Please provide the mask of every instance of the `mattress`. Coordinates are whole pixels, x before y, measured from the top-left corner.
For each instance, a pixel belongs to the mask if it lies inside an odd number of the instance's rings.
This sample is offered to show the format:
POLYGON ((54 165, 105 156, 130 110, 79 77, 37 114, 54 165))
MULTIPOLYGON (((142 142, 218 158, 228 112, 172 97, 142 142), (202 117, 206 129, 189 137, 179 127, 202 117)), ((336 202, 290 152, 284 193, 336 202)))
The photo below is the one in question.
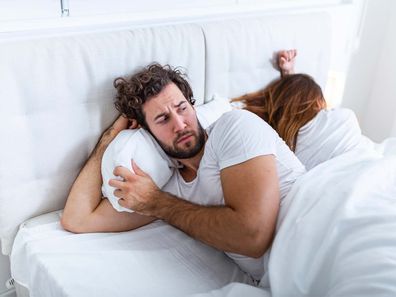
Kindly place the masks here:
POLYGON ((161 221, 157 221, 133 231, 117 233, 74 234, 63 230, 59 222, 61 212, 54 212, 23 223, 16 238, 11 256, 12 275, 16 282, 28 289, 31 297, 62 296, 164 296, 185 296, 219 289, 232 282, 252 284, 251 279, 243 272, 223 253, 193 239, 177 229, 161 221))

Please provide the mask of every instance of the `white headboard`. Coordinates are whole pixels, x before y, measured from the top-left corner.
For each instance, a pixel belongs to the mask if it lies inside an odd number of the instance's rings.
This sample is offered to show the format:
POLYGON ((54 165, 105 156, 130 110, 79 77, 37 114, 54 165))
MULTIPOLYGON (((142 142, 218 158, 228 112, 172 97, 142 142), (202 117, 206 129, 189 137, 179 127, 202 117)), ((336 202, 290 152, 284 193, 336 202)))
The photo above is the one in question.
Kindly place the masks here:
POLYGON ((242 95, 247 92, 256 91, 263 88, 265 84, 279 76, 279 72, 272 66, 273 57, 275 52, 281 49, 298 49, 298 57, 296 61, 296 71, 311 74, 324 89, 327 78, 330 59, 330 20, 328 16, 323 14, 309 14, 311 15, 268 16, 252 19, 248 18, 228 21, 226 24, 213 22, 202 25, 206 43, 206 63, 205 94, 207 98, 214 92, 224 95, 230 98, 242 95))
POLYGON ((140 67, 154 61, 184 67, 187 71, 198 104, 208 101, 214 93, 231 97, 261 88, 279 75, 272 67, 270 59, 275 51, 287 48, 297 48, 299 52, 296 67, 298 71, 309 73, 323 86, 328 72, 330 44, 330 17, 322 12, 312 14, 267 16, 211 22, 136 29, 120 31, 14 41, 0 43, 0 133, 2 140, 0 147, 0 234, 3 252, 8 255, 18 226, 27 219, 51 211, 63 208, 70 186, 103 130, 112 122, 116 115, 113 103, 115 92, 112 82, 116 77, 132 74, 140 67))

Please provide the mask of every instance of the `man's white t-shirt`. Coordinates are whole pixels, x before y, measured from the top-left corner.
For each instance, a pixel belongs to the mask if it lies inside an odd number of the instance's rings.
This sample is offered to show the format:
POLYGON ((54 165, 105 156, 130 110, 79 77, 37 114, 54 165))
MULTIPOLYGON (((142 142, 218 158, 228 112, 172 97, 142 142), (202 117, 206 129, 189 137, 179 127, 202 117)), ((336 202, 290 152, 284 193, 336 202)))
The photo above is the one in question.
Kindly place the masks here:
MULTIPOLYGON (((173 194, 196 204, 205 205, 225 205, 220 176, 220 171, 225 168, 248 160, 261 155, 273 155, 276 160, 281 200, 285 197, 296 179, 305 172, 305 168, 275 131, 264 121, 254 114, 243 110, 234 110, 224 114, 213 124, 206 129, 208 137, 196 177, 193 181, 187 182, 183 179, 178 170, 175 170, 171 178, 162 190, 173 194)), ((227 253, 240 267, 256 279, 260 279, 264 273, 263 258, 256 259, 234 254, 227 253)), ((245 199, 242 195, 239 199, 245 199)))
POLYGON ((309 170, 321 163, 353 149, 357 147, 361 144, 362 140, 361 130, 357 119, 353 111, 345 108, 334 108, 336 109, 322 110, 309 122, 301 128, 298 133, 295 152, 296 155, 305 166, 307 170, 309 170))

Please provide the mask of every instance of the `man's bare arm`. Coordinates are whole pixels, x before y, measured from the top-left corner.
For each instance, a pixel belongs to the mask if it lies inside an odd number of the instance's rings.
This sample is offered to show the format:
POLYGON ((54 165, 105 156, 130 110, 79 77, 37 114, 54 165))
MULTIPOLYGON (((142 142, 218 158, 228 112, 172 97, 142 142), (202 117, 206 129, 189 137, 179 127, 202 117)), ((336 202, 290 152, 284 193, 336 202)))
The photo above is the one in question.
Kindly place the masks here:
POLYGON ((101 168, 101 162, 104 152, 109 144, 120 131, 128 127, 128 120, 120 116, 110 128, 105 131, 94 150, 73 184, 67 200, 61 221, 63 228, 69 231, 78 233, 93 232, 111 232, 124 231, 134 229, 151 222, 155 219, 154 218, 140 215, 136 213, 118 212, 115 210, 107 199, 102 199, 101 187, 102 183, 101 168))
POLYGON ((117 174, 126 178, 126 182, 112 180, 110 184, 120 189, 115 193, 124 199, 119 201, 122 206, 131 208, 141 213, 159 218, 182 230, 193 237, 221 250, 241 254, 252 257, 260 257, 269 247, 273 239, 279 207, 279 187, 274 156, 259 156, 243 163, 226 168, 221 171, 221 178, 225 201, 225 206, 205 206, 197 205, 161 191, 150 183, 150 178, 135 165, 133 170, 138 174, 133 174, 125 168, 116 168, 117 174))

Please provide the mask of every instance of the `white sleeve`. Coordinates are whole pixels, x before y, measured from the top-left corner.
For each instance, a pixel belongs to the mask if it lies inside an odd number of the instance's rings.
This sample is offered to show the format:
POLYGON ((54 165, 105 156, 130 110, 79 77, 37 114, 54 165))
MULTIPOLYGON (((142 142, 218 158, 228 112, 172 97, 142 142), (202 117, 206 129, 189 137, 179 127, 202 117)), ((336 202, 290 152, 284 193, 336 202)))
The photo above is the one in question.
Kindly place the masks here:
POLYGON ((225 114, 216 122, 211 134, 211 145, 218 161, 220 169, 244 162, 255 157, 263 155, 276 155, 276 142, 277 134, 267 123, 253 113, 242 110, 235 110, 225 114))

